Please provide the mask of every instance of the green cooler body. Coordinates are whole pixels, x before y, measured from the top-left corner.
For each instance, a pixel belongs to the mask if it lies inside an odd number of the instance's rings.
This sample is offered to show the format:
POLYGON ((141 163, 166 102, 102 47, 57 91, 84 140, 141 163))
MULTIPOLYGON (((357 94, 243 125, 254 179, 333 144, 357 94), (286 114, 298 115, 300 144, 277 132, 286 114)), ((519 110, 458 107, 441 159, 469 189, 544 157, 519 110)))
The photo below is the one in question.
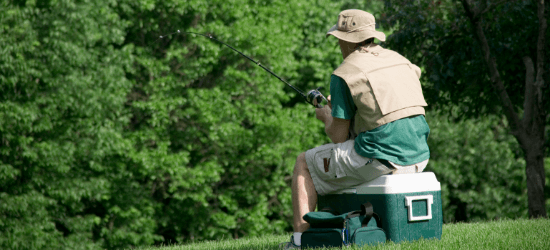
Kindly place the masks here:
POLYGON ((387 239, 396 242, 417 240, 421 238, 428 239, 434 238, 441 239, 443 222, 442 214, 441 187, 433 172, 425 172, 421 173, 392 175, 384 175, 371 181, 355 187, 338 191, 334 193, 321 196, 318 196, 318 210, 329 207, 340 214, 360 209, 361 204, 371 201, 375 213, 380 216, 383 229, 386 233, 387 239))

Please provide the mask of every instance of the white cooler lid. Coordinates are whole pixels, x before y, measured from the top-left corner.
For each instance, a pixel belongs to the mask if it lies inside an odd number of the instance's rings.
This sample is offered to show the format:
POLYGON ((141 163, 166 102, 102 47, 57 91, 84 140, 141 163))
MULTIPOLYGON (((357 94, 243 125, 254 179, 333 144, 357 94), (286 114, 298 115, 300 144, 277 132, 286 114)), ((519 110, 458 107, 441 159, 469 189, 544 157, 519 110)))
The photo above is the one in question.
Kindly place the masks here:
POLYGON ((334 194, 351 193, 362 194, 388 194, 409 193, 416 192, 439 191, 441 190, 441 186, 433 172, 423 172, 419 173, 390 175, 383 175, 373 180, 357 186, 332 193, 334 194))

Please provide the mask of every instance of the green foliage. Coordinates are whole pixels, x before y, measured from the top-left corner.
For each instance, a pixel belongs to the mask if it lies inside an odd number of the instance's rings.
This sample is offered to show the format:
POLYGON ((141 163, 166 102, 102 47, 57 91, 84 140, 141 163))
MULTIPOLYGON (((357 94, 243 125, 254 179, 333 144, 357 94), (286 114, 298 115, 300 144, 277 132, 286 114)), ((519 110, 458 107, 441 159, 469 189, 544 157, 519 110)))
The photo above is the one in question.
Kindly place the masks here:
MULTIPOLYGON (((151 44, 160 35, 182 30, 200 33, 211 33, 218 39, 238 48, 302 89, 328 84, 326 80, 337 62, 337 50, 323 39, 319 32, 326 29, 329 16, 334 16, 338 5, 327 1, 323 3, 286 1, 210 1, 206 9, 202 1, 183 3, 176 1, 159 1, 154 3, 155 8, 140 9, 141 15, 134 15, 131 11, 124 14, 131 23, 142 23, 144 28, 130 28, 126 42, 136 45, 136 67, 128 78, 136 84, 127 103, 132 111, 132 122, 125 134, 137 146, 138 154, 131 157, 137 162, 147 162, 142 174, 148 177, 145 184, 151 191, 154 200, 163 206, 156 220, 164 240, 170 242, 281 233, 289 229, 289 219, 291 215, 289 181, 296 157, 300 152, 326 141, 320 125, 313 117, 313 110, 302 102, 297 94, 269 74, 226 47, 204 37, 185 34, 168 36, 151 44), (151 16, 161 17, 157 19, 145 18, 151 16), (136 38, 149 37, 146 41, 136 38)), ((138 3, 128 1, 125 8, 137 9, 138 3)))
MULTIPOLYGON (((0 48, 0 129, 1 137, 0 174, 0 249, 92 249, 101 247, 102 234, 95 231, 102 220, 100 210, 111 201, 110 196, 117 178, 121 178, 117 166, 125 164, 118 159, 131 145, 120 134, 129 118, 124 109, 125 98, 132 85, 125 77, 125 68, 130 66, 128 47, 114 47, 123 41, 124 24, 108 5, 115 1, 82 1, 77 4, 71 1, 33 2, 8 1, 0 4, 1 22, 0 48)), ((140 240, 140 244, 153 242, 140 240)))
POLYGON ((518 158, 520 150, 514 138, 506 132, 505 125, 499 117, 491 116, 481 119, 471 119, 457 122, 452 116, 442 114, 442 112, 434 112, 429 114, 427 118, 431 131, 428 141, 431 153, 431 158, 426 171, 434 171, 442 187, 442 193, 444 222, 467 221, 474 221, 503 218, 527 217, 527 195, 524 159, 518 158))
POLYGON ((545 176, 546 174, 545 183, 546 183, 544 193, 545 191, 546 201, 546 206, 549 212, 550 212, 550 157, 544 159, 545 167, 545 176))

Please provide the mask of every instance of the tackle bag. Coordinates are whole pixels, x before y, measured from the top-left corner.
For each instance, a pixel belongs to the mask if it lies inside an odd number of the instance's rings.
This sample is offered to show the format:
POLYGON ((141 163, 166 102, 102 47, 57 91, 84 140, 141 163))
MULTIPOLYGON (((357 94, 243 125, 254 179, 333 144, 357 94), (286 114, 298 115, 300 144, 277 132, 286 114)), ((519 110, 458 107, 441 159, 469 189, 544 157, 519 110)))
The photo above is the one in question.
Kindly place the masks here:
POLYGON ((348 246, 352 244, 356 244, 360 247, 364 245, 377 245, 386 241, 386 235, 382 228, 381 221, 378 215, 373 212, 372 204, 368 202, 361 205, 361 210, 351 212, 338 215, 339 214, 329 208, 325 208, 320 211, 308 213, 302 218, 311 225, 309 229, 302 233, 301 240, 301 244, 302 248, 332 247, 337 247, 348 246))

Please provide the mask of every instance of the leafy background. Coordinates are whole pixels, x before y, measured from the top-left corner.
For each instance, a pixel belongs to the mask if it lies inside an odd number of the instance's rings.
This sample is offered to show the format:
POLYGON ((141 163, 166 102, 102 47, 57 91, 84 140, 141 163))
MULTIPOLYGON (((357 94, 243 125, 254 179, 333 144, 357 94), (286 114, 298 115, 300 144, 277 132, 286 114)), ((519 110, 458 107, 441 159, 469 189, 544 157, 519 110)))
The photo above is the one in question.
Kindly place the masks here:
MULTIPOLYGON (((311 107, 305 104, 296 93, 260 68, 224 46, 199 36, 181 34, 165 35, 180 30, 211 34, 257 60, 300 89, 327 88, 329 76, 342 60, 336 40, 325 36, 341 9, 356 8, 368 10, 381 20, 378 28, 392 35, 384 46, 398 50, 423 68, 425 93, 430 105, 427 116, 431 131, 429 139, 431 158, 427 171, 434 171, 442 185, 445 222, 527 217, 525 163, 516 141, 508 134, 506 122, 491 96, 488 80, 475 75, 486 75, 474 47, 459 45, 473 41, 452 1, 439 2, 438 12, 429 12, 427 8, 437 3, 427 2, 424 6, 405 1, 402 5, 379 1, 371 2, 313 0, 291 1, 267 0, 164 0, 43 0, 9 0, 0 2, 0 249, 118 249, 157 244, 182 243, 196 240, 244 237, 289 232, 291 216, 290 179, 297 155, 310 148, 329 142, 311 107), (486 98, 476 97, 481 92, 486 98)), ((525 49, 518 36, 505 33, 508 23, 499 19, 491 22, 504 26, 493 29, 495 41, 513 39, 495 50, 501 53, 525 49)), ((534 2, 520 1, 504 10, 518 20, 535 12, 534 2)), ((509 73, 509 83, 524 75, 521 65, 511 63, 509 73)), ((547 184, 550 176, 550 162, 546 159, 547 184)), ((525 28, 523 38, 536 31, 525 28)))

